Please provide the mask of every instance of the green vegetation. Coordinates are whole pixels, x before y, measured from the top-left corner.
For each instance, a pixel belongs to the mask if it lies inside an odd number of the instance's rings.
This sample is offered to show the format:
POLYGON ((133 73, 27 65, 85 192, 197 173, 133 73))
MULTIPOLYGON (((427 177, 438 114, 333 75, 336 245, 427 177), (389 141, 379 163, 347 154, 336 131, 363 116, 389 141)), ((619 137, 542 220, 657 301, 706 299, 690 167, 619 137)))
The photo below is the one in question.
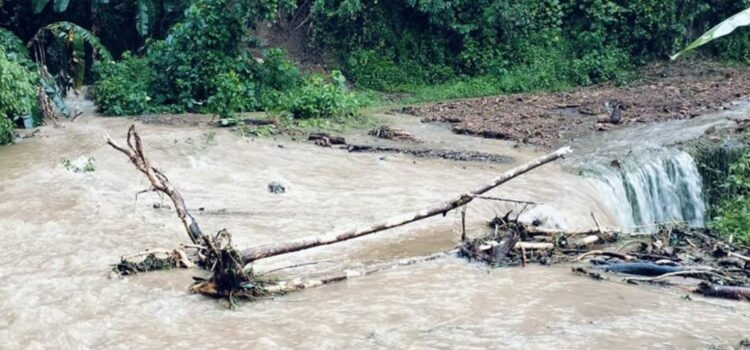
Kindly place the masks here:
POLYGON ((363 100, 359 99, 356 94, 349 92, 346 86, 346 81, 342 74, 338 71, 333 71, 331 75, 331 81, 326 81, 323 77, 317 76, 311 76, 299 87, 290 91, 282 97, 280 108, 285 112, 293 119, 310 119, 330 117, 347 117, 355 114, 356 108, 363 105, 363 100))
MULTIPOLYGON (((321 0, 312 5, 314 44, 333 54, 333 65, 339 65, 358 87, 382 91, 415 94, 408 102, 512 92, 562 89, 606 81, 627 81, 636 65, 655 59, 664 58, 685 44, 690 32, 705 30, 710 25, 744 8, 747 4, 708 4, 703 1, 666 0, 604 1, 543 0, 539 1, 504 0, 457 1, 437 0, 321 0)), ((719 44, 750 48, 750 42, 729 38, 733 41, 719 44)))
POLYGON ((280 49, 265 50, 262 58, 255 59, 242 46, 247 35, 245 26, 274 14, 280 4, 270 5, 263 3, 222 0, 196 0, 186 11, 184 20, 171 29, 167 40, 151 42, 146 48, 146 54, 138 59, 126 53, 119 63, 101 63, 96 67, 97 79, 95 86, 97 104, 104 113, 115 115, 134 114, 166 110, 175 112, 196 111, 216 114, 222 118, 232 118, 234 113, 244 111, 285 111, 295 118, 340 117, 353 114, 359 101, 345 88, 343 76, 334 72, 329 83, 322 77, 302 75, 296 66, 289 61, 280 49))
MULTIPOLYGON (((281 115, 298 123, 313 124, 326 119, 347 124, 361 107, 372 103, 371 95, 350 91, 344 76, 359 90, 395 93, 405 103, 507 93, 559 90, 603 82, 628 82, 639 65, 652 60, 665 58, 685 45, 697 33, 750 6, 750 1, 644 0, 623 1, 601 0, 456 0, 118 0, 75 2, 59 0, 36 0, 24 2, 0 2, 0 12, 7 20, 0 31, 0 44, 7 51, 6 58, 34 71, 27 46, 35 60, 46 65, 54 80, 46 79, 43 87, 51 97, 92 82, 98 109, 108 115, 195 112, 216 114, 230 125, 237 112, 265 111, 281 115), (331 75, 313 75, 301 71, 281 49, 262 46, 254 31, 260 25, 286 22, 296 18, 306 18, 293 26, 309 35, 309 49, 320 54, 331 75)), ((704 52, 723 58, 747 62, 750 55, 750 31, 739 27, 734 35, 710 45, 704 52)), ((62 111, 61 99, 52 98, 62 111)))
POLYGON ((706 217, 708 218, 707 227, 746 245, 750 244, 750 155, 748 143, 750 139, 750 133, 742 137, 728 139, 721 143, 704 142, 697 145, 691 152, 695 160, 703 182, 703 194, 707 209, 706 217))
POLYGON ((89 156, 89 157, 82 156, 77 159, 72 161, 68 159, 61 159, 61 165, 67 170, 76 173, 84 173, 91 172, 95 171, 94 158, 89 156))
POLYGON ((10 57, 1 46, 0 48, 0 86, 4 86, 0 90, 0 145, 12 142, 14 137, 14 124, 17 119, 32 112, 36 104, 35 98, 36 94, 35 86, 37 77, 20 64, 10 57))
POLYGON ((154 76, 148 63, 145 59, 134 57, 126 52, 119 62, 110 61, 98 62, 95 66, 97 77, 94 86, 95 92, 94 99, 96 104, 102 112, 108 115, 134 115, 149 112, 149 102, 148 89, 154 76))
POLYGON ((729 168, 729 175, 721 186, 729 195, 724 198, 718 205, 716 209, 716 214, 712 219, 708 226, 712 229, 724 235, 732 237, 741 244, 750 245, 750 153, 744 152, 740 158, 733 162, 729 168))
MULTIPOLYGON (((715 26, 706 32, 679 52, 671 57, 673 61, 682 55, 699 47, 731 33, 739 27, 750 25, 750 7, 728 18, 715 26)), ((746 51, 747 47, 739 47, 740 51, 746 51)))

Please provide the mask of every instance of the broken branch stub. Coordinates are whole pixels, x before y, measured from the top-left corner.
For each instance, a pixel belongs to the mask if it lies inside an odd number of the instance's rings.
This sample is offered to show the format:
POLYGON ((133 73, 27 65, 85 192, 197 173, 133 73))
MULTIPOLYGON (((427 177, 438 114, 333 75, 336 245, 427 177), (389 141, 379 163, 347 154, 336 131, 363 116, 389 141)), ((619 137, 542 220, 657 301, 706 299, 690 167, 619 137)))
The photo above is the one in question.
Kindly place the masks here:
POLYGON ((451 200, 428 207, 416 213, 398 216, 371 226, 337 233, 333 233, 303 238, 281 243, 268 244, 242 250, 242 257, 247 262, 269 257, 298 251, 339 242, 371 234, 404 225, 440 214, 445 214, 449 211, 467 204, 477 197, 514 178, 538 167, 558 159, 572 152, 571 147, 563 147, 554 152, 547 154, 508 171, 489 182, 451 200))
POLYGON ((182 196, 172 185, 164 173, 152 164, 144 155, 141 138, 136 131, 134 125, 131 125, 128 130, 127 139, 127 148, 120 145, 115 142, 108 136, 106 136, 106 141, 109 145, 127 156, 138 170, 146 175, 154 190, 159 191, 165 194, 172 200, 178 215, 184 226, 188 235, 194 244, 201 242, 202 232, 194 218, 189 213, 182 196))

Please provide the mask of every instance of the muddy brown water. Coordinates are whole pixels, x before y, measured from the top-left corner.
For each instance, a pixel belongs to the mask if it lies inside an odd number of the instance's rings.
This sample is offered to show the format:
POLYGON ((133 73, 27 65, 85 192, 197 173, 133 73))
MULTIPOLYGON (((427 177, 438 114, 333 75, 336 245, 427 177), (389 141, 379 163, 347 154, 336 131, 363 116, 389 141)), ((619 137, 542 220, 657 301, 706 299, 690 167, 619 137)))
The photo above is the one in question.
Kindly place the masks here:
MULTIPOLYGON (((44 127, 37 137, 0 149, 0 232, 3 244, 0 259, 0 348, 285 348, 462 348, 576 349, 581 348, 698 348, 733 345, 750 334, 750 304, 695 298, 688 302, 679 291, 598 282, 573 275, 566 266, 488 270, 453 257, 396 269, 267 300, 242 304, 237 311, 228 310, 225 303, 186 292, 195 271, 178 270, 110 279, 107 272, 120 256, 155 247, 171 248, 187 240, 172 210, 152 208, 161 200, 154 194, 144 194, 134 202, 134 193, 147 187, 147 182, 122 155, 105 146, 101 135, 108 133, 121 142, 130 120, 84 117, 63 128, 44 127), (95 172, 75 173, 65 169, 59 161, 84 156, 95 158, 95 172)), ((498 141, 452 135, 439 125, 404 122, 419 138, 432 139, 430 147, 474 150, 509 155, 515 160, 508 164, 463 163, 378 154, 353 154, 283 139, 244 139, 225 130, 138 124, 148 156, 160 165, 186 198, 189 208, 203 208, 214 215, 195 213, 205 232, 230 229, 239 247, 285 240, 370 223, 439 201, 471 188, 540 153, 498 141), (272 181, 282 182, 289 190, 283 195, 270 194, 265 186, 272 181)), ((255 268, 260 271, 303 261, 320 262, 287 274, 298 275, 432 253, 453 247, 459 239, 459 217, 453 213, 362 239, 261 261, 255 268)), ((512 181, 494 191, 492 195, 546 203, 536 211, 561 227, 591 227, 589 212, 594 211, 604 226, 613 222, 583 181, 552 164, 512 181)), ((478 234, 492 214, 520 208, 496 202, 476 201, 468 209, 469 233, 478 234)))

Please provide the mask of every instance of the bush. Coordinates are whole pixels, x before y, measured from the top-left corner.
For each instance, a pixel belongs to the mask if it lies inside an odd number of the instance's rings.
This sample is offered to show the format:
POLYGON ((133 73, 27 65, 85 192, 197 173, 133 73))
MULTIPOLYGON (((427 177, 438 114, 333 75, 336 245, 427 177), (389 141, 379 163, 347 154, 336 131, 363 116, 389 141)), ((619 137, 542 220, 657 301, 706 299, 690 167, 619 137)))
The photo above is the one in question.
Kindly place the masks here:
POLYGON ((740 62, 746 64, 750 64, 750 28, 739 28, 731 35, 721 39, 712 44, 721 59, 740 62))
POLYGON ((94 100, 100 112, 109 115, 135 115, 151 111, 149 90, 154 74, 147 59, 134 57, 127 51, 119 62, 109 61, 101 61, 96 63, 94 70, 97 77, 94 87, 94 100))
POLYGON ((217 90, 212 96, 208 98, 206 111, 217 115, 221 118, 232 118, 235 112, 242 111, 254 110, 258 108, 258 104, 255 98, 254 85, 251 81, 243 81, 235 71, 228 72, 219 74, 211 83, 217 90))
POLYGON ((362 104, 354 93, 348 91, 346 85, 345 79, 341 73, 334 70, 331 74, 331 78, 329 82, 319 76, 311 76, 304 85, 287 93, 282 99, 281 108, 286 112, 294 119, 339 118, 351 116, 355 113, 357 107, 362 104))
POLYGON ((411 60, 400 63, 396 63, 393 55, 375 50, 357 50, 350 55, 346 62, 344 69, 354 82, 357 87, 387 92, 407 92, 413 90, 417 86, 446 82, 454 77, 455 72, 451 67, 440 64, 421 63, 411 60))
POLYGON ((0 144, 12 143, 13 137, 14 121, 18 118, 32 112, 36 104, 35 98, 36 94, 35 84, 37 80, 37 76, 33 73, 9 58, 4 49, 0 48, 0 87, 0 127, 0 144))
POLYGON ((14 138, 14 124, 7 117, 0 116, 0 145, 7 144, 13 142, 14 138))
POLYGON ((739 242, 743 244, 750 244, 750 153, 745 152, 742 157, 730 165, 730 174, 723 186, 731 195, 720 203, 718 207, 717 214, 709 224, 709 227, 726 236, 732 236, 739 242))
POLYGON ((0 49, 5 51, 7 59, 20 64, 26 68, 31 69, 35 68, 35 64, 29 57, 27 49, 22 40, 10 31, 2 28, 0 28, 0 49))

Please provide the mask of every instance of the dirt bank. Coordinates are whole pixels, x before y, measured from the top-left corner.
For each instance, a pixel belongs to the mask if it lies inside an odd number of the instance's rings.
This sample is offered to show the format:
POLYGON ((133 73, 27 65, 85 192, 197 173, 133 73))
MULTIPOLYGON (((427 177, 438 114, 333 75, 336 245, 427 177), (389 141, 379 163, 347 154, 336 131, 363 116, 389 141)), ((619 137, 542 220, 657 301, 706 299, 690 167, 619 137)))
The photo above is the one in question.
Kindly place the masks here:
POLYGON ((453 132, 515 141, 548 147, 562 143, 581 133, 602 129, 620 128, 635 123, 693 118, 710 112, 728 108, 731 102, 744 98, 747 94, 750 86, 750 70, 739 68, 725 67, 706 62, 683 62, 676 63, 657 63, 644 68, 642 79, 628 86, 598 85, 565 92, 534 94, 518 94, 443 102, 420 106, 403 108, 403 112, 421 117, 424 122, 439 121, 452 123, 453 132), (622 106, 622 124, 597 124, 597 118, 609 116, 605 104, 609 100, 622 106))

